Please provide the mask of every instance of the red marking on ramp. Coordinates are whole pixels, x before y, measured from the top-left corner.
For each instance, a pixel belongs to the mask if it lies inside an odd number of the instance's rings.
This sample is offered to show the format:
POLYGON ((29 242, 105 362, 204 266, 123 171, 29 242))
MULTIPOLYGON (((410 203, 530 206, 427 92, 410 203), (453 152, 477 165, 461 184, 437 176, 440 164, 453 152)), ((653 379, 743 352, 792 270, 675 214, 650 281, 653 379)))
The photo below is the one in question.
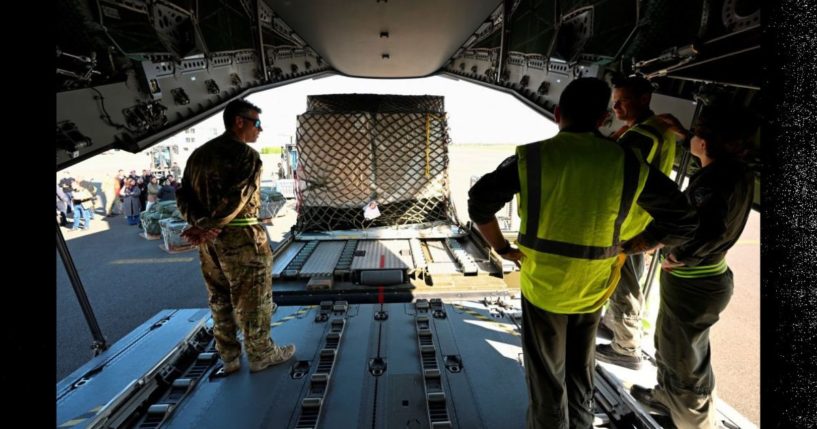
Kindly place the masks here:
MULTIPOLYGON (((378 290, 378 301, 379 305, 384 303, 384 287, 379 285, 378 290)), ((380 259, 379 266, 381 269, 384 268, 385 264, 385 254, 381 254, 380 259)))

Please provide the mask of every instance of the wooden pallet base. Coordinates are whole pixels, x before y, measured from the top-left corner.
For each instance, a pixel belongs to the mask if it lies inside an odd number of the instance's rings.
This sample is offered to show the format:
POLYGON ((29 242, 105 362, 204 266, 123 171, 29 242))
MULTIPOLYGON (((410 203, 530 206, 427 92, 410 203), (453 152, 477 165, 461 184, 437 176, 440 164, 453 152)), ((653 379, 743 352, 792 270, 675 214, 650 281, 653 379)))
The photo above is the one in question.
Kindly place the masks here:
POLYGON ((161 234, 153 235, 143 231, 139 233, 139 236, 147 240, 157 240, 162 238, 161 234))

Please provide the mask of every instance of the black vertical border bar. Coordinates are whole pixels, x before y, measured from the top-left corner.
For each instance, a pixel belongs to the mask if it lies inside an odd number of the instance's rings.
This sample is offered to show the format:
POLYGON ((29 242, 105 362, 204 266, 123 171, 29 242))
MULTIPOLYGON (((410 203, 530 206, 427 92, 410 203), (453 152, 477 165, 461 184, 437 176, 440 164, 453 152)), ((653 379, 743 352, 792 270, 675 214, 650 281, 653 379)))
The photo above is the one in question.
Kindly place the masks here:
POLYGON ((782 0, 765 2, 761 14, 763 22, 763 47, 766 60, 762 93, 765 122, 762 132, 762 146, 764 163, 761 214, 761 428, 817 428, 817 407, 813 404, 817 393, 814 350, 817 346, 817 255, 814 250, 817 237, 817 113, 815 102, 817 91, 817 37, 814 30, 817 26, 817 0, 782 0))

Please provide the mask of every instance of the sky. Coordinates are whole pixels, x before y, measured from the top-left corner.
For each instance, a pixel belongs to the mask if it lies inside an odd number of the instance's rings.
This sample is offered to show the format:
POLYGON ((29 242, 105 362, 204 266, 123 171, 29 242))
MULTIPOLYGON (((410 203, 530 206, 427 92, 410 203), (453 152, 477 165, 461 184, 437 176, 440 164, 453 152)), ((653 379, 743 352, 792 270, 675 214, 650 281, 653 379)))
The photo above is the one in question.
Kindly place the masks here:
MULTIPOLYGON (((510 144, 517 145, 545 139, 555 135, 558 129, 555 124, 510 95, 461 80, 439 76, 415 79, 367 79, 338 76, 331 76, 322 78, 305 80, 251 95, 246 99, 262 108, 261 120, 264 131, 259 139, 262 146, 278 146, 289 142, 289 137, 295 135, 297 115, 306 112, 306 95, 354 93, 369 93, 411 95, 440 95, 445 97, 445 109, 448 114, 451 141, 455 144, 510 144)), ((199 125, 221 127, 220 114, 199 125)))

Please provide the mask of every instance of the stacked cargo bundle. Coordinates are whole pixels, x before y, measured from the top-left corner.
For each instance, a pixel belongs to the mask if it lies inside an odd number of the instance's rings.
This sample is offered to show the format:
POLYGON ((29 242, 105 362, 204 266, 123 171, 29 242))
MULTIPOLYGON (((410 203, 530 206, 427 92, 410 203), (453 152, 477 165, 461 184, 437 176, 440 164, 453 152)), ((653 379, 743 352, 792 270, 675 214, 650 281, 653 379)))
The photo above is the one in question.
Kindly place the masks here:
POLYGON ((296 230, 304 232, 360 229, 401 225, 429 226, 442 223, 454 223, 455 216, 450 198, 447 168, 449 139, 442 96, 405 96, 362 94, 308 96, 308 111, 298 117, 297 145, 299 156, 299 166, 296 172, 296 189, 299 206, 296 230))
POLYGON ((175 199, 170 201, 163 201, 152 204, 149 209, 141 213, 140 218, 144 232, 143 237, 151 240, 161 238, 162 231, 161 230, 160 220, 170 218, 174 218, 181 219, 181 216, 177 208, 175 199))

